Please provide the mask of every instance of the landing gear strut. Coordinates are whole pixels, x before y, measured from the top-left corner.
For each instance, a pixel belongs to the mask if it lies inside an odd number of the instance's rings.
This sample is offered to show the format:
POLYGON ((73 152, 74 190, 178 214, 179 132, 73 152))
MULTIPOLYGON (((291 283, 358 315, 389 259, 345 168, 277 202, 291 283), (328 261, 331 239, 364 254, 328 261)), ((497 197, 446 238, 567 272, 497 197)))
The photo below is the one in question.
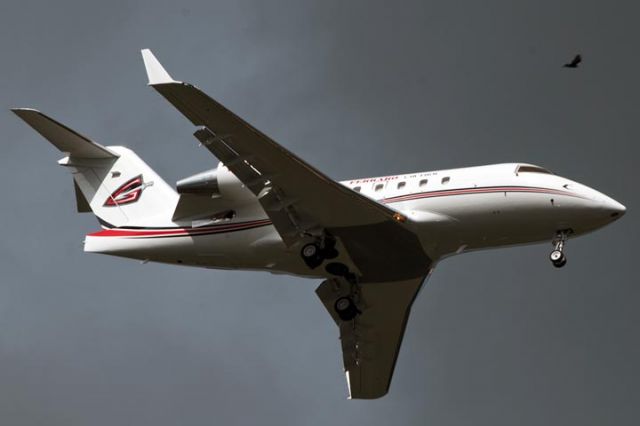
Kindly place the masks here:
POLYGON ((362 303, 360 289, 358 279, 355 274, 348 272, 344 276, 334 279, 334 283, 337 285, 336 289, 341 287, 344 289, 344 285, 348 286, 348 292, 346 295, 344 290, 341 291, 341 296, 336 299, 334 303, 334 309, 339 318, 343 321, 350 321, 355 319, 361 312, 358 306, 362 303))
POLYGON ((328 260, 335 259, 337 260, 327 262, 324 266, 324 270, 334 277, 327 280, 333 283, 335 295, 331 298, 337 297, 333 304, 333 308, 336 314, 341 320, 346 322, 354 320, 361 312, 358 306, 361 304, 358 278, 355 273, 350 270, 350 267, 336 259, 340 255, 336 248, 336 239, 326 232, 322 236, 316 237, 315 241, 306 244, 300 249, 300 254, 305 263, 310 269, 314 269, 323 264, 328 260))
POLYGON ((550 259, 552 263, 556 268, 560 268, 564 266, 567 261, 566 257, 564 253, 564 247, 566 243, 570 231, 559 231, 557 235, 553 242, 554 246, 554 250, 550 253, 550 259))

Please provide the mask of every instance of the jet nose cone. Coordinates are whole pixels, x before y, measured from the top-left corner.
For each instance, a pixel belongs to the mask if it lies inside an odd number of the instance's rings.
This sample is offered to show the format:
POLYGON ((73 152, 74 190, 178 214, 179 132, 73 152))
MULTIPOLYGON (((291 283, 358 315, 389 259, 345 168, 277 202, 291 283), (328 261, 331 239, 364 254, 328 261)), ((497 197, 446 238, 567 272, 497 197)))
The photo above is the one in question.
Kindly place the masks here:
POLYGON ((624 215, 626 211, 626 207, 620 203, 610 198, 605 202, 605 207, 607 211, 612 219, 617 219, 624 215))

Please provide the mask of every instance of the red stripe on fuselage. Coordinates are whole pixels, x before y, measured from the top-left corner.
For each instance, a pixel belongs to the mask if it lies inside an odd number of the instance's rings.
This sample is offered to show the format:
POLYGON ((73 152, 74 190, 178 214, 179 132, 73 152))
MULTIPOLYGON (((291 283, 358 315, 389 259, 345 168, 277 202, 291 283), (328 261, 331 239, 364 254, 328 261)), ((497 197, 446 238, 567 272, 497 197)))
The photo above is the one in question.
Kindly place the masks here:
POLYGON ((272 224, 268 218, 261 220, 231 224, 217 225, 198 228, 187 228, 149 229, 126 229, 122 228, 106 229, 87 235, 94 237, 157 237, 192 236, 205 235, 249 229, 272 224))

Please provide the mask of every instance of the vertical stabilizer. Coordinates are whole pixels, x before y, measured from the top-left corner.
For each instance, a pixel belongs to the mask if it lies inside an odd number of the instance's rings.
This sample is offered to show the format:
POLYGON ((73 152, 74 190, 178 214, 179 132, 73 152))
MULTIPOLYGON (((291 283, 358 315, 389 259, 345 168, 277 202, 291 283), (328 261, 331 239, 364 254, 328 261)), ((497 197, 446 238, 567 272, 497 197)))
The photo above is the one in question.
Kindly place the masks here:
POLYGON ((116 146, 105 147, 39 112, 32 109, 13 109, 15 113, 44 137, 53 145, 67 155, 57 163, 69 168, 73 175, 78 211, 82 212, 91 210, 105 226, 172 226, 171 219, 178 200, 178 194, 138 156, 128 148, 116 146))

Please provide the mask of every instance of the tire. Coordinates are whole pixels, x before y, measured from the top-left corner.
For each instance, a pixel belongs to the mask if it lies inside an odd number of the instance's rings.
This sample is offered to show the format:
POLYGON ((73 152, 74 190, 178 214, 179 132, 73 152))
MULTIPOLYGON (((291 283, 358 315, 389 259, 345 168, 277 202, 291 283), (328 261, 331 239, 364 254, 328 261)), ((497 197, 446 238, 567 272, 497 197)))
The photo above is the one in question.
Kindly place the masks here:
POLYGON ((349 321, 355 318, 360 312, 351 298, 347 297, 339 297, 334 304, 334 308, 337 314, 341 320, 345 321, 349 321))
POLYGON ((305 245, 304 245, 301 250, 301 256, 305 259, 310 259, 314 258, 318 256, 320 250, 318 246, 316 244, 310 243, 305 245))
POLYGON ((565 266, 566 262, 567 262, 566 257, 563 256, 559 261, 557 261, 553 262, 553 264, 556 268, 560 268, 564 266, 565 266))
POLYGON ((335 308, 337 312, 343 312, 349 310, 352 304, 353 304, 351 300, 347 297, 340 297, 335 303, 335 308))
POLYGON ((331 262, 325 266, 325 270, 329 273, 336 276, 346 277, 349 272, 349 268, 345 264, 338 262, 331 262))
POLYGON ((565 258, 564 254, 561 251, 557 250, 553 250, 550 255, 550 259, 554 264, 561 261, 561 260, 565 258))
POLYGON ((339 254, 337 250, 334 248, 328 248, 323 251, 323 257, 326 259, 333 259, 337 258, 339 254))
POLYGON ((311 269, 315 269, 323 263, 324 259, 320 249, 316 244, 310 243, 303 246, 300 252, 301 257, 307 266, 311 269))

